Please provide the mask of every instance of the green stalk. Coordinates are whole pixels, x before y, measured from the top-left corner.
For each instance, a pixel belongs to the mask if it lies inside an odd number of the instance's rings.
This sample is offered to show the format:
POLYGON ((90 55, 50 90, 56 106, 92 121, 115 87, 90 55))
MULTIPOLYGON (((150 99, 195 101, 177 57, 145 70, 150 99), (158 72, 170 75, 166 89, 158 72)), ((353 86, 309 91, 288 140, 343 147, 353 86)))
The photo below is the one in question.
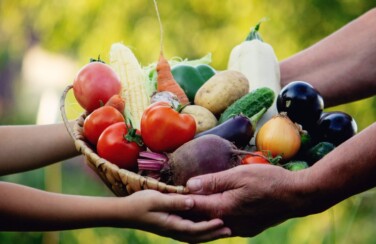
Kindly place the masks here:
POLYGON ((264 106, 260 111, 255 114, 250 118, 249 118, 252 125, 252 129, 253 128, 255 129, 257 125, 258 122, 265 113, 267 110, 264 106))
POLYGON ((259 33, 260 26, 262 22, 266 21, 266 18, 264 18, 260 20, 256 25, 256 26, 253 27, 248 35, 245 40, 245 41, 258 40, 262 42, 263 42, 263 39, 262 39, 260 34, 259 33))

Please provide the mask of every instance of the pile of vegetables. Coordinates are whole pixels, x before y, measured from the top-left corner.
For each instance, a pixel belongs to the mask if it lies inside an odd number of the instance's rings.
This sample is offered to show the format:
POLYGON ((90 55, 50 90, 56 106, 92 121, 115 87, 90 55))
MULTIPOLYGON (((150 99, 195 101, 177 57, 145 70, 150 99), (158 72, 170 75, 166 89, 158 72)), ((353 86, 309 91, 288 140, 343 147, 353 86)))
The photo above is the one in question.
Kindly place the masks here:
POLYGON ((184 185, 189 178, 197 175, 225 170, 237 166, 254 163, 273 164, 292 170, 304 169, 315 163, 340 144, 355 134, 357 130, 355 121, 351 116, 341 112, 324 112, 324 101, 320 94, 309 84, 303 81, 291 82, 281 90, 280 86, 279 67, 272 46, 262 41, 259 32, 259 22, 244 42, 235 47, 230 56, 228 69, 220 71, 212 67, 210 54, 198 60, 168 60, 164 57, 162 42, 158 61, 145 67, 140 65, 131 49, 120 43, 111 45, 109 65, 100 60, 93 60, 79 71, 73 83, 74 95, 78 102, 88 113, 83 125, 83 135, 99 156, 122 168, 144 175, 156 178, 169 184, 184 185))

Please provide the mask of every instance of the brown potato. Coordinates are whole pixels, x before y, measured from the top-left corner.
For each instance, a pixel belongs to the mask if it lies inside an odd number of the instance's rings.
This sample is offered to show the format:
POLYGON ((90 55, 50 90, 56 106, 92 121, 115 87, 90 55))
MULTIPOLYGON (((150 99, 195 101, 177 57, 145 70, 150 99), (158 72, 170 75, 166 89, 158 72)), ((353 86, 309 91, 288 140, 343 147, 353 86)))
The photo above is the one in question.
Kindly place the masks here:
POLYGON ((193 116, 196 122, 196 134, 209 129, 217 125, 217 120, 215 116, 207 109, 201 106, 195 105, 187 105, 182 111, 182 113, 187 114, 189 114, 193 116))
POLYGON ((235 101, 248 93, 249 89, 249 83, 247 78, 241 73, 237 71, 233 70, 227 70, 219 72, 213 76, 205 83, 201 87, 196 93, 194 102, 196 106, 197 105, 204 107, 210 111, 215 115, 219 115, 221 113, 230 105, 235 101))

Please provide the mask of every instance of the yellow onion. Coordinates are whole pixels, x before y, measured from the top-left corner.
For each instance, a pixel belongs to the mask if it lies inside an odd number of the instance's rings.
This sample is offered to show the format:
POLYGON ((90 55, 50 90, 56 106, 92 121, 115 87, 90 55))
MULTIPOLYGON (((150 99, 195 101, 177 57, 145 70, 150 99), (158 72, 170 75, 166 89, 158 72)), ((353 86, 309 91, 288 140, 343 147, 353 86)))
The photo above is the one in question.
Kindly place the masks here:
POLYGON ((280 155, 284 161, 292 158, 299 151, 301 143, 300 130, 299 126, 295 124, 284 114, 280 114, 273 117, 264 124, 259 130, 256 136, 256 144, 257 150, 269 151, 273 157, 280 155))

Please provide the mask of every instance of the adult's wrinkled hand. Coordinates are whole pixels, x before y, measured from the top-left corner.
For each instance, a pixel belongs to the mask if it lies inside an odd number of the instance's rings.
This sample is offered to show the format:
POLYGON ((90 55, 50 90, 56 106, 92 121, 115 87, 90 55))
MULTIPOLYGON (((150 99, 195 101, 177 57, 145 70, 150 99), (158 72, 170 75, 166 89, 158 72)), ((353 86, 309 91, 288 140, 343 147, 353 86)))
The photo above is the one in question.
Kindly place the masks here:
POLYGON ((250 237, 258 234, 267 228, 280 223, 288 219, 300 215, 295 211, 304 199, 299 196, 297 189, 300 177, 298 172, 291 172, 280 167, 271 165, 242 165, 225 171, 194 177, 188 181, 187 185, 195 202, 195 206, 190 216, 198 216, 206 218, 220 218, 224 220, 226 226, 230 228, 233 236, 239 236, 250 237))

